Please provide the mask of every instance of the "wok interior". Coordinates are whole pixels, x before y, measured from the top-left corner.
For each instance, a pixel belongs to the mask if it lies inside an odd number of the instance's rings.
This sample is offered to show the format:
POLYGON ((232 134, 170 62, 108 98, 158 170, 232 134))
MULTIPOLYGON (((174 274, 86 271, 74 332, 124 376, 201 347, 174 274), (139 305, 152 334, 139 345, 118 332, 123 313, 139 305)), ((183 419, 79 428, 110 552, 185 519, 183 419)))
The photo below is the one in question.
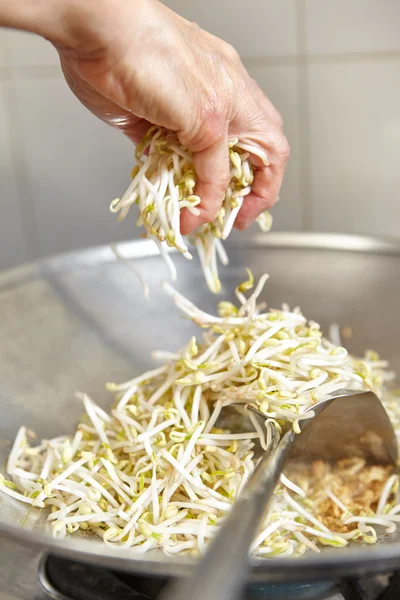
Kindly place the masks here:
MULTIPOLYGON (((50 437, 73 431, 78 417, 82 411, 80 402, 74 396, 75 390, 85 391, 106 409, 112 399, 104 388, 105 381, 124 381, 153 365, 150 355, 154 349, 176 349, 185 344, 189 336, 200 331, 179 313, 159 283, 168 276, 164 263, 158 256, 141 257, 137 263, 150 285, 151 297, 147 302, 134 275, 123 263, 117 263, 105 249, 48 260, 41 266, 34 266, 6 274, 0 280, 0 418, 0 463, 2 472, 13 439, 19 426, 24 424, 36 432, 39 438, 50 437)), ((246 247, 228 246, 230 265, 221 269, 223 291, 218 299, 208 292, 196 259, 191 262, 175 255, 179 278, 176 287, 205 310, 213 312, 219 299, 234 299, 233 290, 238 283, 246 278, 244 267, 249 267, 257 278, 266 271, 271 276, 261 297, 271 307, 278 307, 285 301, 292 307, 300 306, 306 316, 321 323, 326 333, 332 321, 352 329, 352 336, 345 344, 351 352, 361 354, 368 348, 373 348, 390 361, 392 368, 400 373, 400 320, 396 317, 400 301, 399 256, 363 253, 346 250, 300 248, 247 243, 246 247)), ((31 508, 0 495, 0 528, 10 526, 50 534, 46 524, 46 511, 31 508)), ((148 247, 135 243, 129 253, 145 254, 148 247)), ((382 541, 388 545, 400 541, 399 531, 382 541)), ((169 558, 163 557, 163 561, 182 561, 179 557, 169 558)), ((102 543, 96 540, 92 546, 98 550, 102 543)), ((71 542, 67 539, 60 543, 65 547, 71 542)), ((301 561, 310 560, 307 554, 301 561)))

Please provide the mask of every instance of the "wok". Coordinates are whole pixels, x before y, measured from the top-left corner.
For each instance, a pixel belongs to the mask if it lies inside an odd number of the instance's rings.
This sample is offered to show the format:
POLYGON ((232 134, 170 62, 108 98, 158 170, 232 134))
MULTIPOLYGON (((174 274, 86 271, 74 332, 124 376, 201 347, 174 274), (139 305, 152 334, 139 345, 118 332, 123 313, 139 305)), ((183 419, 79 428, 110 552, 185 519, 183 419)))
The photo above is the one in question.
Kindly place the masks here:
MULTIPOLYGON (((151 366, 150 354, 153 349, 175 349, 181 347, 197 328, 182 316, 159 285, 169 275, 152 242, 140 241, 121 245, 120 250, 125 257, 136 259, 150 286, 150 299, 146 301, 135 275, 105 247, 60 256, 4 273, 0 277, 0 470, 4 472, 5 461, 18 427, 24 423, 41 437, 53 437, 73 430, 83 407, 73 395, 76 390, 85 391, 105 408, 112 400, 103 385, 107 381, 123 381, 151 366)), ((311 234, 276 234, 256 236, 227 244, 231 264, 222 270, 223 297, 233 299, 233 288, 246 277, 244 266, 251 268, 256 278, 266 271, 272 275, 260 299, 277 308, 282 302, 301 307, 305 315, 320 322, 326 331, 332 321, 351 328, 353 336, 345 343, 353 353, 363 353, 366 348, 374 348, 391 361, 392 368, 400 373, 400 243, 363 237, 311 234)), ((46 512, 23 505, 0 493, 0 535, 21 541, 25 546, 32 544, 75 559, 126 571, 163 575, 188 575, 194 562, 191 558, 168 557, 159 552, 140 554, 132 550, 113 549, 83 533, 58 541, 53 539, 46 524, 46 512)), ((376 546, 357 545, 341 550, 329 549, 318 555, 308 553, 300 559, 253 560, 251 577, 255 581, 283 581, 359 575, 400 567, 400 529, 392 537, 383 536, 376 546)), ((191 262, 175 255, 179 277, 177 288, 207 311, 214 311, 218 299, 207 291, 197 259, 191 262)))

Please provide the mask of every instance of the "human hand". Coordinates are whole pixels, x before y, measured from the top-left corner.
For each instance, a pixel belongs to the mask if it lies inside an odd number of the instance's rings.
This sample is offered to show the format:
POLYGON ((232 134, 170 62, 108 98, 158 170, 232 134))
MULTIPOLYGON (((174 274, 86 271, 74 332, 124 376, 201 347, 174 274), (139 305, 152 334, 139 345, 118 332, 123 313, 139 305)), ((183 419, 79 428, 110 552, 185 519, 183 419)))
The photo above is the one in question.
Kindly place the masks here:
MULTIPOLYGON (((246 198, 236 220, 236 228, 243 229, 250 225, 259 214, 273 205, 277 198, 290 148, 282 131, 282 118, 245 69, 237 53, 231 46, 177 15, 157 0, 62 0, 67 5, 55 25, 41 25, 44 35, 52 41, 60 53, 62 67, 69 86, 82 103, 100 118, 122 131, 135 143, 140 140, 152 123, 176 132, 181 143, 194 153, 194 163, 198 181, 196 192, 201 198, 200 215, 196 217, 188 211, 182 211, 181 232, 187 234, 203 223, 212 221, 220 208, 229 179, 228 139, 237 138, 255 149, 251 159, 256 170, 251 192, 246 198)), ((42 5, 55 0, 38 0, 42 5)), ((61 10, 59 0, 53 9, 61 10)))

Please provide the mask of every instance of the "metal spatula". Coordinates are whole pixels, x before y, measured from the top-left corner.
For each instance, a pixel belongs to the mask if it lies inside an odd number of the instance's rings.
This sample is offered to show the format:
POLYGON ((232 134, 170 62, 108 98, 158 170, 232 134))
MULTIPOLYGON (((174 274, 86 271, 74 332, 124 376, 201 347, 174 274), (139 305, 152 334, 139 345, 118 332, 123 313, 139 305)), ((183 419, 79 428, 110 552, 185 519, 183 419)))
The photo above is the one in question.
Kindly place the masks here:
POLYGON ((344 390, 337 392, 307 410, 314 411, 315 416, 301 423, 302 433, 296 434, 290 429, 277 444, 278 434, 275 441, 275 449, 265 452, 248 482, 196 570, 193 576, 170 585, 161 596, 162 600, 234 600, 239 597, 247 577, 250 566, 248 556, 248 551, 288 457, 300 457, 306 462, 318 459, 333 463, 342 458, 361 457, 375 464, 396 465, 398 452, 396 436, 388 416, 380 400, 372 392, 356 393, 344 390))

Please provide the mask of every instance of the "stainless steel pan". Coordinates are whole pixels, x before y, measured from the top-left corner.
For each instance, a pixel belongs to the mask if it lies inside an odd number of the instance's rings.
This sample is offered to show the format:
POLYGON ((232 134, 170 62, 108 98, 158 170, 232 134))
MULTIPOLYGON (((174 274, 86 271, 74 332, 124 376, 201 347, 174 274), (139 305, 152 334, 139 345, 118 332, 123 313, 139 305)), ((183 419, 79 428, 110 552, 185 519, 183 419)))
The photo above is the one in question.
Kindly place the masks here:
MULTIPOLYGON (((39 437, 47 437, 73 430, 82 407, 73 395, 76 390, 85 390, 106 408, 111 399, 104 389, 105 381, 122 381, 150 366, 150 352, 155 349, 172 349, 182 346, 195 327, 181 316, 158 283, 169 275, 151 243, 136 242, 122 247, 121 254, 136 259, 150 284, 151 299, 145 302, 139 283, 126 265, 117 262, 109 249, 103 248, 74 253, 5 273, 0 278, 0 462, 3 466, 18 426, 23 423, 36 431, 39 437)), ((234 243, 227 248, 232 263, 222 271, 223 297, 231 297, 236 284, 245 278, 244 266, 250 267, 256 277, 267 271, 272 276, 261 298, 274 307, 284 302, 301 306, 305 315, 321 322, 326 329, 332 321, 352 328, 353 336, 346 343, 351 351, 361 353, 367 348, 374 348, 391 361, 393 368, 400 373, 400 243, 347 236, 307 234, 269 234, 234 243)), ((62 541, 54 541, 46 527, 45 512, 31 509, 0 495, 0 535, 49 548, 73 558, 124 570, 163 575, 187 575, 193 563, 190 559, 170 558, 158 553, 136 554, 132 551, 113 550, 88 537, 74 535, 62 541)), ((396 535, 382 539, 378 545, 324 551, 320 555, 307 554, 294 564, 292 559, 254 560, 251 578, 260 581, 281 581, 361 574, 400 566, 400 530, 396 535)), ((207 310, 213 310, 217 300, 206 289, 198 263, 176 256, 179 278, 177 288, 207 310)))

